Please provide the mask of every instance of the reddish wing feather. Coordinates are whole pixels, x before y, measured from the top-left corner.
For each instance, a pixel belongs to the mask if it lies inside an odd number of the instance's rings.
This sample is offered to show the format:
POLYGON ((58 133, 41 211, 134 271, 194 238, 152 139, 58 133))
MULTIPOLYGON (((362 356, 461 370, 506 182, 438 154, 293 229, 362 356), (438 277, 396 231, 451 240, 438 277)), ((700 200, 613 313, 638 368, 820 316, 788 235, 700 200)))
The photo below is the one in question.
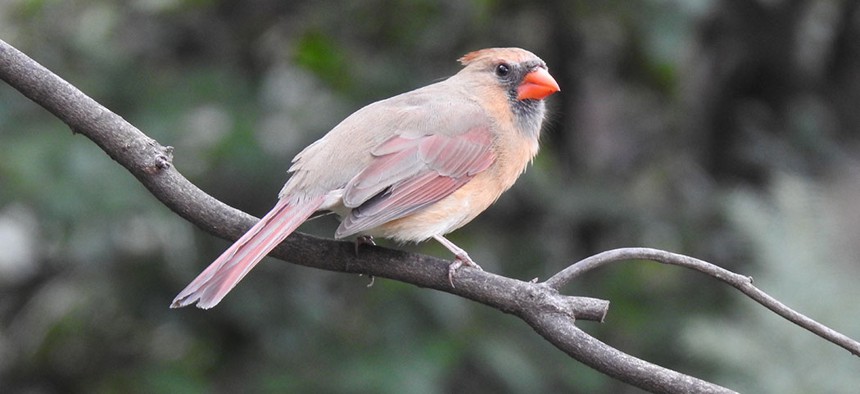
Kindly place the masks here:
POLYGON ((350 215, 346 216, 343 220, 336 236, 342 237, 376 227, 389 221, 405 216, 446 196, 467 182, 469 178, 457 179, 438 175, 432 172, 427 172, 400 185, 390 193, 379 194, 353 210, 350 215), (349 233, 340 234, 341 228, 349 233))
POLYGON ((375 158, 369 166, 347 184, 343 198, 343 202, 346 207, 353 208, 358 207, 388 188, 395 182, 412 177, 422 170, 423 164, 415 159, 416 148, 412 147, 375 158))
POLYGON ((336 233, 336 238, 344 237, 371 229, 384 223, 401 218, 449 195, 471 179, 476 174, 488 168, 496 158, 491 150, 492 136, 488 128, 474 128, 465 133, 452 136, 436 134, 411 138, 396 136, 377 147, 373 152, 376 157, 367 168, 352 179, 345 189, 343 200, 346 206, 354 208, 351 214, 344 218, 336 233))

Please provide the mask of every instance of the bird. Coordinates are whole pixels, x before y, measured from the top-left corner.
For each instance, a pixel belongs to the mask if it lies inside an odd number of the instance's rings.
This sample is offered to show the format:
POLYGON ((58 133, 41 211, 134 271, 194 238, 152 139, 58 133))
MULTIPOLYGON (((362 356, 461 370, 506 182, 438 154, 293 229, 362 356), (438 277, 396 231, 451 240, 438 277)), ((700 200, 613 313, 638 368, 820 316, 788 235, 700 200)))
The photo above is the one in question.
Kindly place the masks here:
POLYGON ((545 98, 561 90, 545 62, 531 52, 520 48, 488 48, 470 52, 458 59, 463 69, 447 79, 367 105, 347 117, 321 138, 300 151, 294 158, 288 171, 290 175, 273 208, 179 293, 171 303, 171 309, 195 304, 200 309, 208 309, 218 304, 252 268, 299 226, 318 212, 334 212, 342 219, 333 236, 338 239, 357 236, 357 242, 372 242, 374 236, 401 242, 419 242, 434 238, 456 256, 447 272, 452 287, 455 273, 462 265, 480 269, 465 251, 447 239, 445 235, 465 225, 486 209, 514 184, 538 152, 540 132, 546 116, 545 98))

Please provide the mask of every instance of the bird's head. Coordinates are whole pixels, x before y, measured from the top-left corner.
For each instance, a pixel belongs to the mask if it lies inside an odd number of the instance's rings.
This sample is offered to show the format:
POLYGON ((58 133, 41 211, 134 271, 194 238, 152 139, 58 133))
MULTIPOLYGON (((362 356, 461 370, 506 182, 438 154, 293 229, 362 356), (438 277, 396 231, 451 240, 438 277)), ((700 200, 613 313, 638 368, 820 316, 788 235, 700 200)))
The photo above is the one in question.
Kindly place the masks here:
POLYGON ((498 84, 504 88, 511 100, 541 100, 554 93, 560 91, 559 85, 549 73, 545 62, 531 52, 518 48, 489 48, 468 53, 458 60, 466 67, 463 71, 481 73, 492 76, 498 84))
MULTIPOLYGON (((474 86, 486 93, 485 97, 505 97, 507 105, 520 129, 531 134, 538 134, 545 114, 543 99, 561 90, 559 85, 549 73, 545 62, 531 52, 518 48, 489 48, 471 52, 458 59, 465 67, 458 75, 468 76, 470 81, 474 82, 474 86)), ((502 100, 495 102, 501 105, 502 100)))

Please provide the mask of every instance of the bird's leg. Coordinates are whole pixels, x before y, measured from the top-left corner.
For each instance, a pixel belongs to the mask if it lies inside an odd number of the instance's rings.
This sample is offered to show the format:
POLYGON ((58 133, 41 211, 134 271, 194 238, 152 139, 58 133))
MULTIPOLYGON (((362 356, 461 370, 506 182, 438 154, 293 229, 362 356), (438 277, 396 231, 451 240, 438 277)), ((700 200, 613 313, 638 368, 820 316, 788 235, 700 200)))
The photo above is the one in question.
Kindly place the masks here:
POLYGON ((453 289, 454 286, 453 281, 453 277, 457 269, 464 265, 467 266, 482 270, 482 268, 470 258, 467 252, 450 241, 441 235, 435 235, 432 237, 444 246, 454 254, 456 258, 454 262, 448 266, 448 279, 453 289))
POLYGON ((371 245, 375 246, 376 244, 372 236, 368 235, 360 235, 362 236, 358 236, 355 240, 355 252, 357 256, 360 245, 371 245))

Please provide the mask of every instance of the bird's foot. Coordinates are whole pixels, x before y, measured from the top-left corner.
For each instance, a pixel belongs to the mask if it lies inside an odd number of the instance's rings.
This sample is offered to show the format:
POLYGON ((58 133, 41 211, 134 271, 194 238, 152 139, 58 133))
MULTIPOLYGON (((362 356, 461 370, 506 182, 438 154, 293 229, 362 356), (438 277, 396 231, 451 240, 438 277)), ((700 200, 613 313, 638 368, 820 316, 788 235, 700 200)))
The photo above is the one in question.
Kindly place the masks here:
POLYGON ((473 267, 479 270, 483 269, 471 259, 466 251, 456 245, 441 235, 434 235, 433 238, 435 239, 452 252, 456 257, 455 261, 449 265, 448 272, 448 278, 452 288, 454 288, 453 278, 456 270, 463 266, 473 267))
POLYGON ((363 236, 358 236, 355 240, 355 251, 356 255, 358 255, 359 247, 362 245, 371 245, 375 246, 376 244, 372 236, 368 235, 361 235, 363 236))
MULTIPOLYGON (((371 245, 375 246, 376 244, 372 236, 368 235, 358 236, 355 240, 355 253, 357 257, 359 250, 360 245, 371 245)), ((375 282, 375 276, 369 274, 368 276, 370 280, 367 286, 369 288, 373 286, 375 282)), ((358 275, 363 276, 363 273, 358 275)))
POLYGON ((457 254, 455 261, 448 266, 448 276, 449 282, 452 288, 455 288, 453 281, 453 277, 458 269, 463 266, 471 267, 480 270, 484 270, 476 263, 464 252, 457 254))

